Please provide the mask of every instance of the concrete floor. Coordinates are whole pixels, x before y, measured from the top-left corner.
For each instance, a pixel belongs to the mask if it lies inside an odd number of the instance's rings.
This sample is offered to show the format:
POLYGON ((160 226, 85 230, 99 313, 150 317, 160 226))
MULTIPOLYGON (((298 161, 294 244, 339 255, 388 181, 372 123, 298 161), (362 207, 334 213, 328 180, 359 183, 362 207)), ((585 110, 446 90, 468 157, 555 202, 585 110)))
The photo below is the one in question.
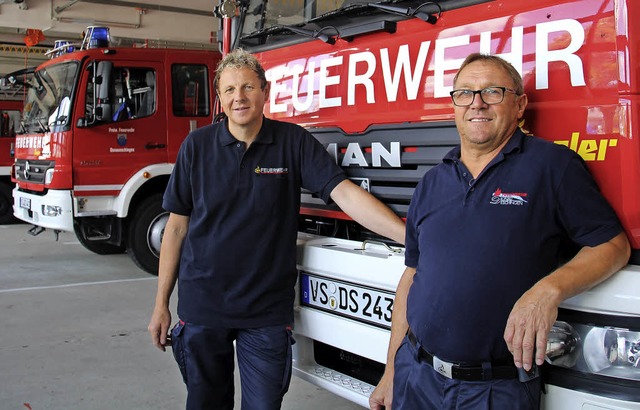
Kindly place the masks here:
MULTIPOLYGON (((73 234, 64 233, 56 243, 49 230, 34 238, 27 233, 28 225, 16 224, 0 226, 0 410, 107 410, 184 409, 186 393, 177 368, 170 352, 163 353, 152 346, 146 328, 154 302, 156 279, 137 268, 126 255, 100 256, 89 252, 78 243, 73 234)), ((288 410, 311 409, 357 410, 361 407, 294 377, 281 409, 288 410)), ((236 394, 236 408, 240 408, 239 394, 236 394)))

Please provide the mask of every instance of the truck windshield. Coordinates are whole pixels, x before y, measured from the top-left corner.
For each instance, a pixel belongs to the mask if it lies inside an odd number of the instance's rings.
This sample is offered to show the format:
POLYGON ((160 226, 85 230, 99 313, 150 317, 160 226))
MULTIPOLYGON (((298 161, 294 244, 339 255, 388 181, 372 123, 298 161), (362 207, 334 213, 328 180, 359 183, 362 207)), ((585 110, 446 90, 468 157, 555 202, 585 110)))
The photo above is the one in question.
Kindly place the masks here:
POLYGON ((325 15, 353 8, 365 7, 373 0, 308 0, 297 2, 291 2, 277 1, 267 2, 255 0, 251 0, 241 8, 241 19, 242 23, 241 32, 241 37, 243 37, 276 27, 281 26, 293 26, 306 23, 325 15))
POLYGON ((23 133, 40 133, 50 131, 52 127, 67 124, 69 120, 70 108, 72 104, 72 91, 75 84, 78 71, 78 62, 66 62, 60 64, 49 66, 36 71, 27 84, 27 93, 23 116, 22 126, 19 131, 23 133))

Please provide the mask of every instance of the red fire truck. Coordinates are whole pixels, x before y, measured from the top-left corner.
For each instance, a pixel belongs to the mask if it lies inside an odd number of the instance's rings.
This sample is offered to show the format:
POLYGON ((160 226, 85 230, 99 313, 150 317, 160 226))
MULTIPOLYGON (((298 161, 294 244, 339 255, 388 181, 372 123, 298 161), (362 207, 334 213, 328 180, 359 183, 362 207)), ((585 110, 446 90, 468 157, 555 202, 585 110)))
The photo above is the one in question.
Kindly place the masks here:
POLYGON ((23 104, 23 100, 0 99, 0 225, 10 223, 13 219, 13 203, 12 192, 13 186, 10 176, 10 170, 14 160, 15 129, 19 126, 21 113, 23 104))
MULTIPOLYGON (((522 74, 530 103, 522 127, 541 137, 569 147, 584 157, 601 189, 619 214, 634 249, 630 264, 599 287, 564 302, 547 350, 545 409, 640 409, 640 200, 640 49, 639 2, 628 0, 548 0, 334 1, 308 0, 297 2, 234 1, 223 1, 219 8, 226 32, 220 38, 256 54, 264 64, 270 84, 270 100, 265 112, 269 117, 294 122, 307 127, 355 181, 404 217, 416 183, 458 142, 449 93, 455 73, 464 58, 473 51, 499 55, 511 62, 522 74)), ((372 235, 336 209, 303 192, 299 244, 299 304, 296 308, 294 374, 364 406, 384 367, 395 288, 404 268, 403 250, 372 235)))
POLYGON ((190 130, 212 123, 214 94, 211 80, 220 55, 215 51, 109 47, 107 28, 90 27, 79 51, 67 52, 73 46, 63 45, 53 54, 54 58, 28 71, 32 78, 28 82, 22 129, 17 132, 12 180, 17 184, 13 192, 15 217, 33 225, 30 232, 36 235, 45 229, 75 232, 78 239, 87 249, 99 254, 128 253, 140 268, 156 274, 161 237, 168 214, 161 207, 162 196, 180 145, 190 130))

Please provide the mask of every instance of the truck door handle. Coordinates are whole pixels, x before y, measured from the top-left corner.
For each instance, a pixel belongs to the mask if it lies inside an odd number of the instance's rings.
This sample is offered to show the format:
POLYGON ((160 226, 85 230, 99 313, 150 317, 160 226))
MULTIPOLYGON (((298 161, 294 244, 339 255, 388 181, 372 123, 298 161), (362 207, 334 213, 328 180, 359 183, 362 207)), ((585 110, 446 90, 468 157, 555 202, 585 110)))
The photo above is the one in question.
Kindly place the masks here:
POLYGON ((166 144, 164 144, 160 143, 158 144, 149 143, 145 145, 145 149, 161 149, 166 148, 166 144))

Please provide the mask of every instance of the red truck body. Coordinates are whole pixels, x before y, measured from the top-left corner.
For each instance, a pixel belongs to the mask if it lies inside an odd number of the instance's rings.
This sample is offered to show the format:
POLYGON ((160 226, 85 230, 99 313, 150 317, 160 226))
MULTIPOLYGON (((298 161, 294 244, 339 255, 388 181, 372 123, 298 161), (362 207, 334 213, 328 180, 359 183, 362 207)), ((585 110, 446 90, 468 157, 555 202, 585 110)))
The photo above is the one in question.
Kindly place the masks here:
MULTIPOLYGON (((627 187, 640 185, 640 143, 633 135, 632 123, 636 119, 640 79, 640 71, 637 66, 639 48, 632 46, 636 28, 632 25, 621 27, 623 17, 637 15, 639 6, 632 2, 592 1, 565 1, 561 2, 536 2, 530 6, 522 2, 490 2, 467 7, 462 11, 443 12, 436 24, 432 25, 416 18, 397 22, 394 33, 380 32, 354 37, 350 42, 340 39, 333 45, 316 40, 255 53, 264 63, 271 79, 271 99, 266 111, 272 118, 293 121, 313 130, 338 129, 349 140, 358 142, 375 128, 401 124, 433 124, 454 120, 449 93, 457 68, 466 55, 479 51, 502 55, 522 72, 529 101, 523 127, 536 135, 571 147, 586 160, 602 190, 617 211, 635 248, 640 248, 640 192, 627 187), (625 7, 614 7, 617 2, 625 7)), ((401 142, 401 167, 415 162, 414 158, 427 155, 428 148, 409 142, 399 133, 394 140, 401 142)), ((351 157, 348 166, 359 166, 360 152, 346 151, 346 143, 338 146, 351 157)), ((364 159, 369 158, 371 148, 360 142, 364 159)), ((376 167, 364 161, 365 166, 376 167)))
POLYGON ((16 217, 33 225, 32 234, 47 228, 56 231, 75 231, 79 240, 87 249, 100 254, 120 253, 126 250, 141 268, 156 274, 161 236, 168 216, 161 206, 162 195, 182 141, 191 130, 211 123, 214 116, 212 79, 220 54, 214 51, 103 47, 76 51, 55 57, 36 68, 28 88, 24 119, 25 130, 16 136, 13 176, 16 186, 14 193, 16 217))
POLYGON ((22 100, 17 100, 0 99, 0 224, 5 224, 13 221, 13 201, 11 193, 13 186, 10 177, 10 170, 14 160, 14 155, 15 135, 16 129, 19 125, 22 108, 24 104, 22 100))
MULTIPOLYGON (((640 154, 639 130, 640 60, 639 3, 631 0, 543 0, 511 1, 487 0, 399 1, 306 1, 302 5, 271 1, 261 9, 257 2, 241 3, 232 26, 241 28, 236 45, 256 54, 266 68, 271 97, 264 113, 273 118, 297 123, 309 129, 344 168, 349 177, 383 201, 401 216, 405 216, 414 188, 423 175, 459 142, 450 95, 454 76, 465 57, 474 51, 504 56, 522 75, 529 102, 521 128, 542 138, 564 145, 580 154, 621 219, 634 251, 629 265, 606 282, 563 303, 548 346, 549 366, 545 366, 547 392, 543 398, 543 408, 566 409, 602 408, 611 409, 640 409, 638 352, 640 348, 640 288, 636 285, 640 268, 640 154)), ((353 222, 335 206, 327 206, 307 192, 303 192, 299 246, 299 304, 296 308, 294 374, 364 406, 385 365, 394 290, 405 266, 401 248, 368 244, 378 238, 353 222)))

